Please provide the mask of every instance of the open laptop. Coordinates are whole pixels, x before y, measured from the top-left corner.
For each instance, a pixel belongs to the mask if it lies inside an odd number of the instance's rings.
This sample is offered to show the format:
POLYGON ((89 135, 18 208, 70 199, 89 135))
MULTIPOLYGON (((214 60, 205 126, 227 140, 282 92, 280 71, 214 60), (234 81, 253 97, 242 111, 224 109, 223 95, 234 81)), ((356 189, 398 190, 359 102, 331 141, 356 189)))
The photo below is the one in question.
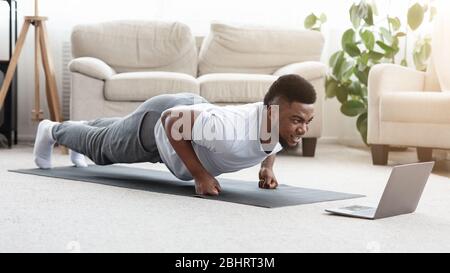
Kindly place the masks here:
POLYGON ((411 213, 415 211, 429 176, 435 163, 433 162, 427 162, 423 163, 419 163, 396 166, 393 169, 377 208, 356 205, 337 209, 327 209, 324 211, 337 215, 346 216, 369 219, 377 219, 395 216, 398 215, 411 213))

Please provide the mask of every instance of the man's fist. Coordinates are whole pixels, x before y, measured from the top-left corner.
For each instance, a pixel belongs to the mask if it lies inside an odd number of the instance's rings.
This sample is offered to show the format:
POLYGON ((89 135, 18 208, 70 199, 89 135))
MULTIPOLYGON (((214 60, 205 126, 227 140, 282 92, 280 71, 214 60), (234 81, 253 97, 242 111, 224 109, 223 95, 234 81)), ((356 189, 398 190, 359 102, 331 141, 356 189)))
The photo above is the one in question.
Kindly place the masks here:
POLYGON ((195 178, 195 189, 197 194, 202 195, 208 195, 217 196, 221 190, 221 187, 218 181, 213 177, 209 175, 210 176, 204 176, 199 178, 195 178))
POLYGON ((259 174, 259 188, 269 189, 273 189, 277 188, 278 184, 277 180, 272 169, 266 168, 265 169, 264 167, 260 169, 259 174))

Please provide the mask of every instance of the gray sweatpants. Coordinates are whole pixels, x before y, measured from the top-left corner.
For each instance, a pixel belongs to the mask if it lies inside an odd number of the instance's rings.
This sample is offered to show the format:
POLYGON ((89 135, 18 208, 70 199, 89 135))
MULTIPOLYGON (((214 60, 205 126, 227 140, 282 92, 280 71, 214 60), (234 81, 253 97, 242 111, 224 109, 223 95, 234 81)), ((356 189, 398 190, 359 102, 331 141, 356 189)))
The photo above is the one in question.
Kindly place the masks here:
POLYGON ((190 93, 180 93, 176 94, 159 95, 147 100, 142 104, 132 113, 122 118, 102 118, 82 123, 78 123, 67 121, 54 126, 52 132, 54 138, 58 144, 65 146, 72 150, 85 155, 98 165, 105 165, 117 163, 162 162, 156 145, 154 133, 154 128, 163 111, 178 105, 189 105, 201 103, 208 103, 204 98, 198 95, 190 93))

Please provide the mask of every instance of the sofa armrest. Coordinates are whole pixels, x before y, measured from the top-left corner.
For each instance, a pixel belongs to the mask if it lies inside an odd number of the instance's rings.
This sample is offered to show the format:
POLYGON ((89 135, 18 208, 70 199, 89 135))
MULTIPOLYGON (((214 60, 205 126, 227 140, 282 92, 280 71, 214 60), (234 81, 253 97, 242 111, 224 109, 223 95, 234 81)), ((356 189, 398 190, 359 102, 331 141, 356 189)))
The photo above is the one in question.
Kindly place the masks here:
POLYGON ((101 60, 96 58, 88 57, 81 57, 72 60, 69 64, 69 69, 71 72, 75 72, 97 79, 102 80, 106 80, 110 78, 116 74, 115 70, 101 60))
POLYGON ((275 71, 272 75, 279 76, 290 74, 296 74, 301 76, 307 80, 310 81, 326 76, 327 66, 319 62, 309 61, 307 62, 297 63, 293 63, 282 67, 275 71))
POLYGON ((423 91, 425 85, 426 73, 398 65, 390 64, 377 64, 371 68, 368 81, 368 144, 384 144, 380 142, 380 98, 382 93, 389 92, 416 91, 423 91))

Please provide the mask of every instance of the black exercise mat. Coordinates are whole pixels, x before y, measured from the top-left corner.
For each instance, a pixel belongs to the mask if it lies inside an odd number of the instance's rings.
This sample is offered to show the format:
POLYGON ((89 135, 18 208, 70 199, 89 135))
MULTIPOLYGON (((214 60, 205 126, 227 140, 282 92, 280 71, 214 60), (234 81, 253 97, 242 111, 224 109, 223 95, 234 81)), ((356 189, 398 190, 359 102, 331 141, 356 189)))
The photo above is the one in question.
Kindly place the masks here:
MULTIPOLYGON (((99 166, 95 165, 90 165, 86 168, 66 167, 58 167, 46 170, 40 169, 29 169, 9 170, 12 172, 67 179, 127 188, 162 193, 187 196, 200 196, 195 195, 194 181, 182 181, 178 179, 169 172, 130 167, 115 165, 99 166)), ((232 179, 218 178, 222 188, 222 191, 219 196, 209 196, 204 198, 270 208, 339 200, 363 197, 365 196, 360 195, 304 188, 290 186, 281 184, 276 190, 258 189, 258 182, 241 181, 232 179)))

